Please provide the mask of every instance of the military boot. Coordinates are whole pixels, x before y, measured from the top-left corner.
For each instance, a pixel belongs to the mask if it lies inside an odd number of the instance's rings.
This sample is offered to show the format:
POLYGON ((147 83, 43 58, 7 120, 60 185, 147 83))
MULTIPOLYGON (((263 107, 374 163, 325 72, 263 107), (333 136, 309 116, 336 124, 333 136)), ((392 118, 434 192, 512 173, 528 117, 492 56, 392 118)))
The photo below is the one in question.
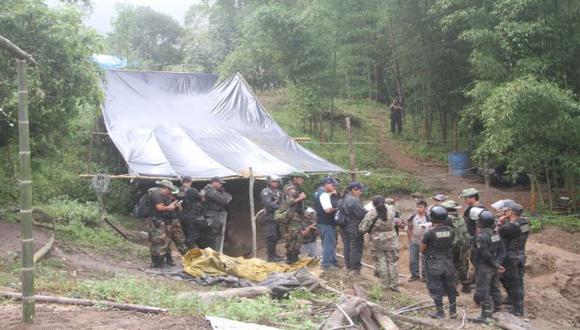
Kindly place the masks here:
POLYGON ((442 297, 435 297, 434 300, 436 311, 432 313, 429 314, 430 317, 441 320, 445 318, 443 307, 442 297))
POLYGON ((162 268, 164 265, 164 257, 162 256, 151 256, 152 263, 151 264, 151 268, 162 268))
POLYGON ((457 308, 456 297, 450 296, 449 299, 449 317, 452 319, 456 319, 457 317, 457 308))
POLYGON ((165 254, 165 264, 169 266, 176 266, 172 258, 171 252, 169 252, 165 254))
POLYGON ((473 323, 484 324, 490 324, 492 321, 490 317, 491 317, 492 311, 492 306, 488 305, 483 305, 482 303, 481 308, 481 314, 479 317, 473 318, 469 318, 468 320, 473 323))
POLYGON ((514 315, 517 316, 523 316, 523 308, 522 304, 518 303, 519 304, 512 304, 512 306, 509 312, 514 315))

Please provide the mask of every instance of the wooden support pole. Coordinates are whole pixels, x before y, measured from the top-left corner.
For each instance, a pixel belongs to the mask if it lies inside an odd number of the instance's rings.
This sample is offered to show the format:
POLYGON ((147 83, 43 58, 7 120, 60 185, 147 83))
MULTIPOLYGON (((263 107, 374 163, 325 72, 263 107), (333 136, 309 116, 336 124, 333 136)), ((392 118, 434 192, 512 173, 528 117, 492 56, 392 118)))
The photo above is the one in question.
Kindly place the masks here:
POLYGON ((350 116, 345 118, 348 138, 348 149, 350 165, 350 172, 352 181, 356 181, 356 167, 354 150, 352 138, 352 132, 350 116))
POLYGON ((488 168, 489 164, 486 157, 486 160, 484 164, 484 180, 485 186, 484 184, 483 201, 483 205, 488 208, 491 202, 489 199, 490 177, 489 169, 488 168))
POLYGON ((29 118, 28 112, 26 78, 26 61, 21 59, 16 59, 18 83, 18 116, 20 177, 19 181, 20 197, 21 240, 22 242, 22 264, 21 268, 22 278, 22 297, 23 321, 26 323, 33 323, 35 312, 34 285, 33 237, 32 232, 33 217, 32 219, 32 195, 31 182, 30 149, 29 118))
POLYGON ((254 200, 254 186, 255 180, 252 167, 249 167, 249 190, 250 214, 252 233, 252 257, 255 258, 257 257, 257 239, 256 218, 254 200))

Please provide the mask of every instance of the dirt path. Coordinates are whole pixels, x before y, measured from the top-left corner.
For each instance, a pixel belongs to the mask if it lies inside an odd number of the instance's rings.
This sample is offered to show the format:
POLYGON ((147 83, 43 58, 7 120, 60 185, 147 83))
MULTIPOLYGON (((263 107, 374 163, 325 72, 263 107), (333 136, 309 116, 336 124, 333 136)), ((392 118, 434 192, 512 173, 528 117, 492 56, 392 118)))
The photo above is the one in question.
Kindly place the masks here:
MULTIPOLYGON (((389 155, 389 166, 398 170, 409 173, 421 180, 425 186, 437 192, 448 194, 450 198, 456 200, 460 191, 466 188, 473 187, 483 192, 485 187, 484 183, 479 180, 452 176, 448 174, 448 168, 434 162, 428 162, 416 159, 403 151, 402 143, 394 141, 387 133, 385 121, 379 119, 380 125, 379 134, 379 138, 383 152, 389 155)), ((529 191, 516 188, 501 189, 494 187, 490 187, 488 193, 488 204, 501 199, 513 199, 521 203, 525 206, 528 206, 530 197, 529 191)))
POLYGON ((25 326, 21 324, 21 305, 5 305, 0 310, 0 329, 120 329, 180 329, 212 329, 208 321, 201 317, 177 317, 166 315, 152 315, 135 312, 114 311, 95 308, 55 305, 38 304, 37 307, 35 325, 25 326))

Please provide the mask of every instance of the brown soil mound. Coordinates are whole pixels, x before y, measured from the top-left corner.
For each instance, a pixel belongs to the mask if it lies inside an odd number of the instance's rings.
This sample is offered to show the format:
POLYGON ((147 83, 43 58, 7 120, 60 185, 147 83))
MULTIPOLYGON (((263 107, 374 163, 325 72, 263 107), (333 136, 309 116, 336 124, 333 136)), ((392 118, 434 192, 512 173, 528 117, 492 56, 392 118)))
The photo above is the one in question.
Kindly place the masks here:
POLYGON ((0 329, 152 329, 211 329, 209 322, 201 317, 175 317, 167 315, 152 315, 136 312, 132 312, 103 310, 95 308, 84 308, 68 306, 46 305, 37 305, 35 324, 29 325, 23 325, 21 322, 21 309, 20 305, 5 305, 0 308, 0 329))
MULTIPOLYGON (((21 251, 20 223, 11 223, 3 221, 0 221, 0 257, 15 257, 20 255, 21 251)), ((50 230, 44 229, 45 228, 34 227, 33 233, 34 243, 34 249, 36 250, 42 247, 49 239, 51 235, 50 230)))

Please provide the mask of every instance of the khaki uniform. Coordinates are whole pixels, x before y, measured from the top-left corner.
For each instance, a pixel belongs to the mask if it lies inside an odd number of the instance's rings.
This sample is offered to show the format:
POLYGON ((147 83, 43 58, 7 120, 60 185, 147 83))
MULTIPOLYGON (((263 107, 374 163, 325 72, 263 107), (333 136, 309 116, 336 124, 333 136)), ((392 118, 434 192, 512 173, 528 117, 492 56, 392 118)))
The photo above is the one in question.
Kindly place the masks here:
POLYGON ((364 233, 369 232, 369 242, 371 255, 374 259, 376 263, 376 268, 381 280, 381 284, 385 287, 395 288, 399 285, 398 276, 399 242, 398 236, 395 231, 393 219, 388 209, 388 215, 386 220, 379 218, 375 209, 372 209, 366 214, 359 227, 359 232, 364 233))
POLYGON ((456 214, 449 213, 449 218, 451 221, 453 227, 453 231, 455 235, 453 242, 453 260, 455 268, 457 272, 457 280, 465 286, 467 286, 471 283, 468 277, 470 251, 469 246, 470 236, 467 230, 467 227, 463 219, 456 214))

